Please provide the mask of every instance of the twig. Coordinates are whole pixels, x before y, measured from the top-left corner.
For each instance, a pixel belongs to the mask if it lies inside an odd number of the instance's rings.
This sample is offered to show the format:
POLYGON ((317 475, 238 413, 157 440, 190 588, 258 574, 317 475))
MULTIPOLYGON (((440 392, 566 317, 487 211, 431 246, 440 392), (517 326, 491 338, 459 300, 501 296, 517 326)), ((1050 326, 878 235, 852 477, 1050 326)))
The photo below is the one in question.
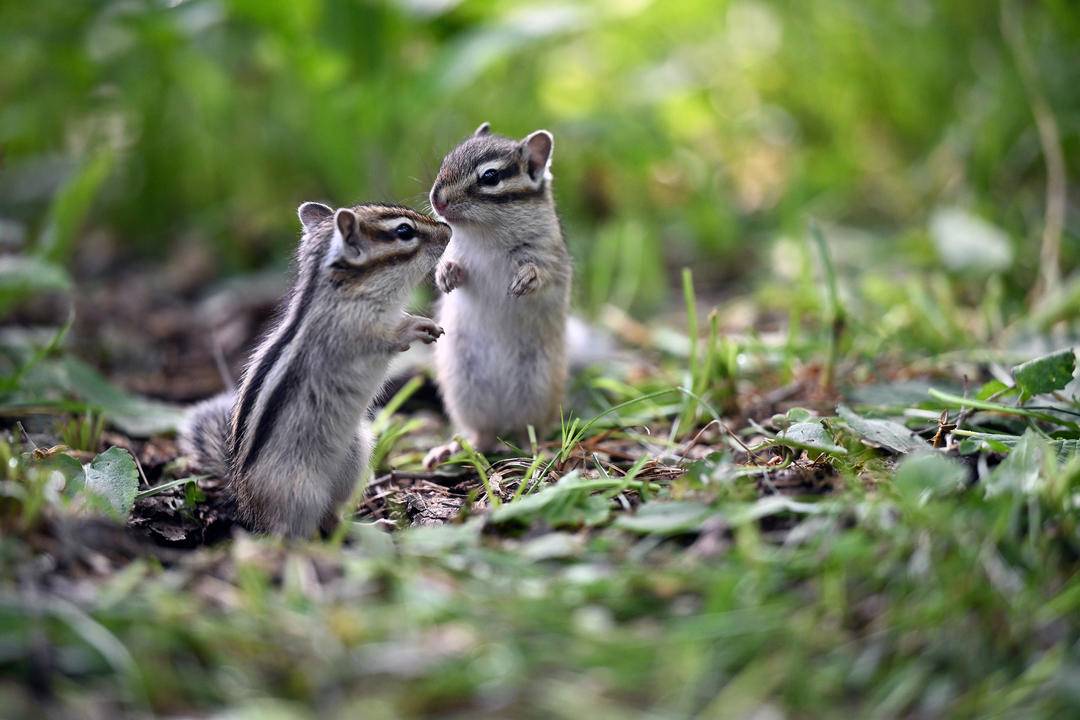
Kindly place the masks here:
POLYGON ((689 442, 687 442, 682 450, 679 454, 680 459, 679 464, 681 464, 685 459, 686 454, 695 446, 703 434, 714 425, 717 425, 727 430, 719 420, 714 419, 699 430, 689 442))
POLYGON ((129 450, 129 452, 135 461, 136 465, 145 487, 149 489, 151 486, 142 466, 138 456, 138 453, 133 450, 129 450))
POLYGON ((19 430, 22 434, 26 442, 31 446, 32 450, 37 450, 38 448, 37 444, 34 442, 26 430, 21 421, 17 421, 16 425, 19 430))
POLYGON ((753 449, 748 446, 729 428, 725 425, 721 423, 720 427, 729 434, 734 441, 747 452, 749 457, 760 463, 763 460, 757 455, 753 449))

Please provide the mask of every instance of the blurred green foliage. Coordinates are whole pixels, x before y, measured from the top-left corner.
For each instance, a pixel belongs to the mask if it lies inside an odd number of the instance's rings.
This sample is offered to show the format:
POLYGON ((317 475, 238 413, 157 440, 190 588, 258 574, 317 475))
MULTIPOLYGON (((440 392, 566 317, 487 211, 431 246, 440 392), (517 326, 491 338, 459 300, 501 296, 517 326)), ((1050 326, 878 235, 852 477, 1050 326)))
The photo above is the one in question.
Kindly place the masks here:
MULTIPOLYGON (((667 0, 616 0, 555 4, 442 0, 288 0, 42 0, 0 3, 0 217, 18 222, 57 251, 66 239, 47 233, 47 204, 70 178, 82 178, 82 188, 106 172, 86 221, 142 255, 157 256, 190 237, 210 245, 225 267, 237 271, 290 252, 296 232, 294 209, 302 200, 393 199, 421 207, 443 153, 485 119, 499 132, 520 136, 542 125, 556 133, 557 194, 582 276, 581 300, 591 308, 608 301, 645 310, 674 297, 678 267, 692 263, 703 288, 747 274, 746 255, 767 261, 766 242, 781 234, 802 232, 808 215, 869 230, 885 249, 904 250, 937 206, 961 206, 1006 229, 1018 251, 1009 289, 1026 288, 1035 276, 1045 190, 1043 161, 1028 99, 1001 29, 998 3, 984 0, 667 0)), ((1080 62, 1080 15, 1073 0, 1046 0, 1017 6, 1042 91, 1058 121, 1070 179, 1080 170, 1080 62)), ((1077 253, 1066 243, 1067 264, 1077 253)))

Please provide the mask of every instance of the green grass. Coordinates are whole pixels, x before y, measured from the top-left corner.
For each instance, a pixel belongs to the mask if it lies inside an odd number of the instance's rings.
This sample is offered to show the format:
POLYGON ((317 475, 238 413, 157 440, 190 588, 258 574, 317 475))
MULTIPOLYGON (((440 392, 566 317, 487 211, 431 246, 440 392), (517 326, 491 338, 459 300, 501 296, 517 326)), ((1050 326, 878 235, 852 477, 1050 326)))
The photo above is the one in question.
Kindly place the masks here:
POLYGON ((1057 231, 1046 208, 1076 195, 1080 119, 1080 17, 1071 3, 870 0, 597 2, 542 7, 527 0, 451 3, 45 0, 0 6, 0 441, 0 706, 5 717, 711 718, 1080 717, 1080 407, 1073 378, 1080 297, 1074 212, 1057 231), (408 381, 376 417, 371 482, 352 499, 359 510, 328 539, 289 543, 245 535, 193 550, 132 545, 122 519, 179 534, 219 512, 213 483, 169 459, 148 477, 118 439, 161 459, 182 408, 122 390, 99 370, 179 348, 131 347, 80 314, 102 288, 125 293, 131 266, 169 262, 152 280, 195 302, 188 273, 245 272, 293 252, 299 201, 395 200, 420 207, 445 151, 483 120, 516 137, 542 126, 556 133, 555 192, 575 265, 575 306, 626 353, 575 374, 558 428, 530 429, 529 446, 508 456, 465 448, 438 475, 418 471, 424 452, 454 433, 413 408, 422 380, 408 381), (462 504, 441 526, 410 527, 411 511, 449 499, 462 504), (1058 234, 1061 259, 1048 262, 1035 239, 1058 234), (1060 155, 1065 187, 1046 170, 1060 155), (1063 281, 1032 292, 1039 277, 1063 281))
MULTIPOLYGON (((913 402, 887 384, 842 419, 813 401, 818 385, 811 381, 801 399, 822 407, 750 419, 730 434, 705 417, 671 443, 666 435, 686 417, 684 379, 695 377, 679 354, 664 356, 657 372, 632 384, 596 382, 592 400, 608 406, 585 421, 573 416, 552 443, 533 442, 518 464, 485 458, 464 444, 464 458, 491 511, 463 511, 459 523, 386 533, 372 524, 348 523, 332 542, 282 543, 273 539, 244 537, 164 563, 149 557, 121 561, 78 580, 94 590, 76 601, 49 587, 49 577, 70 577, 70 566, 33 576, 34 540, 65 519, 73 527, 88 508, 55 488, 53 457, 35 459, 16 437, 0 445, 3 479, 0 617, 4 702, 14 716, 32 714, 34 678, 47 678, 47 698, 60 711, 203 713, 219 709, 294 717, 583 717, 741 717, 768 707, 793 717, 1061 717, 1080 710, 1073 682, 1080 634, 1080 464, 1075 399, 1062 397, 1064 355, 1059 353, 1017 369, 1027 386, 1044 392, 1030 399, 993 381, 966 396, 932 390, 913 402), (941 408, 967 412, 948 452, 929 450, 935 417, 941 408), (897 444, 917 451, 904 455, 887 449, 897 444)), ((760 347, 743 352, 739 400, 782 379, 794 349, 760 347)), ((384 457, 411 451, 403 405, 418 385, 411 382, 396 396, 375 424, 390 436, 384 457)), ((831 339, 811 322, 791 347, 811 347, 807 361, 822 369, 833 351, 831 339)), ((953 376, 970 363, 968 352, 923 359, 923 372, 953 376)), ((717 356, 732 342, 710 331, 697 340, 701 358, 717 356)), ((694 385, 704 406, 729 389, 716 380, 694 385)), ((847 354, 836 365, 853 372, 874 367, 874 358, 847 354)), ((190 486, 192 478, 178 478, 139 497, 190 486)), ((960 309, 964 322, 975 322, 980 309, 960 309)))

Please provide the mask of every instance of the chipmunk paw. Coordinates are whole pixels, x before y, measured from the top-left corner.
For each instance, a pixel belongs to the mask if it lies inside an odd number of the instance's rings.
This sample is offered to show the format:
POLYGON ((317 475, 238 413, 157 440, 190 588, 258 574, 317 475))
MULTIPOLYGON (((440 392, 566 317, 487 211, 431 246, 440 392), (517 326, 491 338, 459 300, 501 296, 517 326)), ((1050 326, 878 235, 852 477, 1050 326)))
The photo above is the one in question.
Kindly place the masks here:
POLYGON ((540 287, 540 273, 538 268, 533 264, 529 263, 521 267, 517 272, 508 289, 508 294, 517 297, 533 292, 540 287))
POLYGON ((456 262, 447 260, 439 264, 436 270, 435 281, 436 285, 441 292, 445 293, 449 293, 454 289, 462 285, 465 279, 465 272, 462 266, 456 262))
POLYGON ((444 462, 452 456, 461 451, 461 446, 455 441, 438 446, 430 450, 425 456, 423 463, 424 468, 429 471, 433 469, 444 462))

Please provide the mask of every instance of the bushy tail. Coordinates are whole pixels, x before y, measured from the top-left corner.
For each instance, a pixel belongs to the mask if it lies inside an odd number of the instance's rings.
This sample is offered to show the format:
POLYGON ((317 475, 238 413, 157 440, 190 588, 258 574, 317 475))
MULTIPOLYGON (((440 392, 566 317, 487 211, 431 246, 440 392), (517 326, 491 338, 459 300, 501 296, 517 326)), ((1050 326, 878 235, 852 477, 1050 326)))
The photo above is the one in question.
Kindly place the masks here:
POLYGON ((222 479, 228 477, 228 446, 235 393, 227 392, 192 406, 188 411, 179 433, 179 445, 182 453, 190 458, 197 469, 222 479))

